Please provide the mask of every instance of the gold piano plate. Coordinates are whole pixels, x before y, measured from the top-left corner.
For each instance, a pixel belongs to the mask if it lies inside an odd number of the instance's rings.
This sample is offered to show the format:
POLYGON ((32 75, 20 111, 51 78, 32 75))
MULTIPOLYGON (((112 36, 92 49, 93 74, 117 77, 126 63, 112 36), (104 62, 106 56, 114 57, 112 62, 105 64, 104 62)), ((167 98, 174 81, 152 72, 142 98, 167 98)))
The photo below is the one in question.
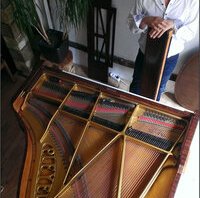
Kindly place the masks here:
POLYGON ((20 197, 50 198, 54 197, 61 198, 110 197, 135 198, 144 197, 153 198, 162 196, 162 198, 173 197, 181 174, 180 169, 184 165, 197 121, 197 115, 191 112, 177 110, 111 87, 73 74, 59 72, 49 68, 41 68, 28 83, 13 103, 14 108, 24 124, 27 132, 27 149, 19 193, 20 197))

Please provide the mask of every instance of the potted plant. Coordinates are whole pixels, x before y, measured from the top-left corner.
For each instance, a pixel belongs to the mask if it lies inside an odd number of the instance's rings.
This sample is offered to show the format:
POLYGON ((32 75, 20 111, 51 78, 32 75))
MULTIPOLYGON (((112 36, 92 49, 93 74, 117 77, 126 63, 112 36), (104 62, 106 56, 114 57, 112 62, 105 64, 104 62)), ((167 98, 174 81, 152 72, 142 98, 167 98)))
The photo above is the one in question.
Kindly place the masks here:
POLYGON ((42 18, 45 14, 42 8, 39 4, 37 0, 12 0, 14 7, 14 16, 19 27, 22 30, 26 33, 30 40, 34 40, 32 39, 35 38, 35 32, 37 32, 40 36, 39 44, 39 48, 43 56, 49 60, 53 62, 59 63, 63 61, 67 53, 68 49, 68 36, 69 30, 73 27, 78 28, 82 21, 86 18, 88 9, 90 4, 91 0, 53 0, 55 5, 56 13, 60 26, 61 31, 45 28, 45 24, 43 23, 42 18))

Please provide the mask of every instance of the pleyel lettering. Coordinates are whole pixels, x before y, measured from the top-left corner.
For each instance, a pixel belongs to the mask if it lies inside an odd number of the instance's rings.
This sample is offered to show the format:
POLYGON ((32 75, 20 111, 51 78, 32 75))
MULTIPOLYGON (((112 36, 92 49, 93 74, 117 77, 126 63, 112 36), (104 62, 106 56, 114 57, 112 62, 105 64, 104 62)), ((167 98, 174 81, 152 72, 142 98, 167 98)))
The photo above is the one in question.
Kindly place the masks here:
POLYGON ((49 186, 45 185, 44 186, 40 185, 37 187, 37 195, 47 195, 49 192, 49 186))
POLYGON ((56 166, 55 152, 52 146, 47 144, 44 144, 42 150, 41 155, 40 168, 38 174, 36 189, 36 197, 41 198, 46 198, 48 195, 52 186, 53 182, 55 178, 56 166))

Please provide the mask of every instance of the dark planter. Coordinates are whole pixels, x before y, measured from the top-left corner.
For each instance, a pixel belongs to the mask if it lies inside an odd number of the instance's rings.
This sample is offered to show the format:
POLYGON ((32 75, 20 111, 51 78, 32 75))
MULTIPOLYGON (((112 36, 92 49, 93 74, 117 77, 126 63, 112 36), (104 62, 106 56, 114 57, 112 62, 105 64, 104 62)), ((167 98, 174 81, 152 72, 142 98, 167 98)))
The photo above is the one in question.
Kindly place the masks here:
POLYGON ((67 54, 68 48, 68 37, 64 40, 62 39, 63 35, 63 33, 62 32, 50 29, 47 32, 47 34, 51 42, 51 45, 50 45, 45 41, 42 38, 39 42, 39 47, 42 55, 47 59, 52 62, 59 63, 61 63, 65 58, 67 54))

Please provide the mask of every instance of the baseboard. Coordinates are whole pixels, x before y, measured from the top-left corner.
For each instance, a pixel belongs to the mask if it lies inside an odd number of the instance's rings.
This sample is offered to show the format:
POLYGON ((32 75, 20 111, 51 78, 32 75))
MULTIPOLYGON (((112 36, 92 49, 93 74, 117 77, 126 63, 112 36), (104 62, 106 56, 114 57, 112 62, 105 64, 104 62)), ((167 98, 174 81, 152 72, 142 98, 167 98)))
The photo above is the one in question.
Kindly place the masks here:
MULTIPOLYGON (((113 62, 122 66, 124 66, 130 68, 134 68, 134 61, 128 60, 114 55, 113 60, 113 62)), ((77 43, 72 41, 69 41, 69 46, 82 51, 87 53, 88 51, 88 50, 87 46, 86 46, 82 44, 77 43)), ((176 81, 177 75, 178 74, 172 74, 170 78, 170 80, 175 81, 176 81)))

